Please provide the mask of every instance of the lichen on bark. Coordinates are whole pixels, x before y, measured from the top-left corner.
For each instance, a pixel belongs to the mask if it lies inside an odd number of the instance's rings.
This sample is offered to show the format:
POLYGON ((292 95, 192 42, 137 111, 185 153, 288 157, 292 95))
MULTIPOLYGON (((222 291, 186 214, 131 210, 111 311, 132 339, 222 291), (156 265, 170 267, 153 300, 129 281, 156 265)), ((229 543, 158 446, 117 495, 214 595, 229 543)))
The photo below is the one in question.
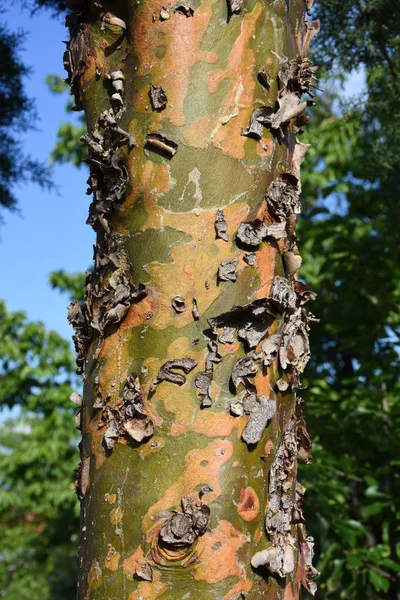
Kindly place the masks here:
POLYGON ((74 327, 78 366, 84 377, 84 394, 79 416, 82 460, 77 485, 82 508, 78 598, 98 600, 117 596, 126 600, 200 597, 206 599, 299 598, 301 584, 314 594, 313 542, 306 534, 301 508, 304 490, 297 481, 297 460, 310 461, 310 443, 296 390, 309 357, 308 328, 314 317, 304 305, 314 294, 297 279, 301 262, 295 231, 296 216, 301 210, 299 168, 308 147, 296 139, 306 121, 304 111, 314 100, 315 70, 305 56, 318 24, 306 22, 304 0, 224 2, 213 0, 193 0, 184 5, 168 0, 97 2, 86 0, 68 18, 72 37, 64 59, 77 106, 84 108, 89 132, 82 139, 88 145, 89 190, 93 195, 88 221, 97 233, 94 272, 88 275, 84 304, 72 303, 68 319, 74 327))

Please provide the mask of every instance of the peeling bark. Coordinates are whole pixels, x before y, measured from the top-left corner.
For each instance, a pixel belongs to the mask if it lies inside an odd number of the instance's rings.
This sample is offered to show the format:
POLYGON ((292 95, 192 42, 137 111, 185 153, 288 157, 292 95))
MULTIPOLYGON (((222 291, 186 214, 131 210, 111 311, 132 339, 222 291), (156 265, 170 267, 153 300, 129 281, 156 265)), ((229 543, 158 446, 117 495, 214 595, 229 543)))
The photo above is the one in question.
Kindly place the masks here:
POLYGON ((314 594, 313 541, 307 536, 301 506, 305 490, 297 481, 297 461, 311 462, 311 445, 296 389, 309 357, 308 329, 313 317, 305 305, 315 294, 297 279, 301 262, 295 231, 296 216, 301 212, 299 167, 309 146, 296 139, 308 118, 303 112, 313 103, 316 71, 305 56, 318 24, 305 22, 305 0, 281 2, 197 0, 184 5, 156 0, 102 4, 90 0, 68 19, 72 37, 64 59, 77 107, 84 107, 89 132, 81 140, 88 146, 89 191, 93 196, 88 222, 96 231, 93 273, 88 274, 84 302, 70 305, 68 319, 73 326, 78 368, 84 379, 84 396, 72 395, 82 433, 81 462, 77 475, 77 492, 81 501, 78 600, 184 598, 189 593, 205 600, 245 598, 299 599, 301 585, 314 594))

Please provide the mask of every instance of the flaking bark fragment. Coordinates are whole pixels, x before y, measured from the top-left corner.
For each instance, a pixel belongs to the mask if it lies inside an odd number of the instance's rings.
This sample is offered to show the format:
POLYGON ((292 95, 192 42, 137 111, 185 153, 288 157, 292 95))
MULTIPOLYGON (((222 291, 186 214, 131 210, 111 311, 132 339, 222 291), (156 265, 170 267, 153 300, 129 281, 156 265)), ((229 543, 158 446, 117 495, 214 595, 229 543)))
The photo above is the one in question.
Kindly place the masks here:
POLYGON ((278 310, 282 312, 287 311, 291 311, 295 310, 297 298, 295 293, 291 285, 287 279, 279 276, 275 276, 273 280, 271 286, 270 294, 270 298, 278 309, 278 310))
POLYGON ((166 157, 171 158, 176 154, 178 148, 178 144, 157 133, 148 133, 146 137, 146 145, 150 146, 153 150, 154 148, 162 152, 166 157))
POLYGON ((247 378, 254 377, 258 371, 260 362, 261 356, 260 354, 256 354, 255 351, 251 351, 244 357, 239 359, 235 364, 233 368, 231 377, 234 385, 237 390, 240 384, 244 385, 245 387, 249 387, 251 385, 247 378))
POLYGON ((294 281, 294 290, 296 294, 296 301, 298 306, 302 306, 309 301, 313 301, 316 298, 317 294, 310 289, 307 285, 299 281, 294 281))
POLYGON ((217 337, 220 342, 229 344, 234 342, 234 333, 237 331, 238 338, 245 342, 249 349, 255 348, 267 333, 270 326, 275 318, 269 307, 269 299, 254 300, 254 302, 244 306, 233 306, 229 312, 208 319, 208 322, 214 334, 218 334, 218 329, 223 329, 222 333, 217 337))
POLYGON ((214 225, 216 233, 216 238, 218 239, 219 238, 225 240, 223 241, 228 241, 227 226, 227 224, 224 215, 223 210, 219 209, 218 209, 216 214, 215 221, 214 225))
POLYGON ((242 434, 242 439, 246 444, 251 445, 258 443, 268 423, 272 418, 276 411, 276 400, 268 398, 267 396, 259 396, 256 401, 256 405, 250 414, 248 422, 242 434))
POLYGON ((187 18, 193 17, 194 13, 194 11, 191 7, 183 5, 178 5, 173 11, 183 15, 187 18))
POLYGON ((269 237, 276 239, 287 238, 286 227, 286 222, 284 221, 274 224, 268 224, 263 221, 255 220, 254 221, 241 223, 236 234, 236 238, 245 245, 255 247, 260 245, 262 241, 269 237))
POLYGON ((200 318, 197 301, 196 298, 193 298, 192 301, 192 315, 194 320, 198 320, 200 318))
POLYGON ((218 281, 230 281, 234 282, 237 278, 236 268, 237 266, 238 260, 236 257, 233 259, 226 259, 222 260, 219 266, 218 271, 217 277, 218 281))
POLYGON ((153 109, 157 111, 161 111, 165 109, 167 105, 167 97, 164 90, 161 86, 155 86, 152 84, 150 84, 150 89, 149 94, 151 102, 153 109))
POLYGON ((271 213, 276 220, 283 222, 287 220, 293 214, 297 215, 301 213, 301 205, 298 187, 298 179, 294 176, 288 173, 283 175, 278 179, 271 183, 265 195, 265 200, 269 208, 271 213))
POLYGON ((275 334, 269 337, 268 337, 266 341, 262 344, 263 362, 264 366, 268 367, 273 361, 278 354, 279 348, 281 343, 282 335, 280 334, 275 334))
POLYGON ((153 581, 153 569, 151 565, 147 562, 142 564, 141 564, 137 567, 135 572, 137 576, 138 577, 143 580, 148 581, 153 581))
POLYGON ((257 140, 262 139, 263 127, 267 127, 270 123, 271 116, 274 112, 272 107, 260 107, 255 109, 254 109, 251 116, 249 125, 241 130, 241 136, 251 137, 257 140))
POLYGON ((200 405, 203 409, 212 406, 212 400, 210 392, 212 379, 212 371, 204 371, 196 376, 195 381, 195 386, 199 391, 200 405))
POLYGON ((208 352, 205 363, 206 365, 206 370, 212 372, 214 368, 214 365, 220 363, 222 359, 222 357, 218 349, 218 345, 215 341, 211 340, 208 344, 208 352))
POLYGON ((69 400, 70 399, 78 408, 81 408, 83 403, 82 401, 82 397, 76 392, 73 392, 70 396, 69 400))
POLYGON ((290 364, 299 374, 303 372, 310 357, 310 351, 308 334, 309 328, 308 322, 309 320, 307 311, 302 308, 298 308, 295 312, 288 316, 282 334, 282 340, 279 352, 280 363, 283 369, 287 369, 290 364))
POLYGON ((82 500, 85 496, 87 492, 90 485, 90 456, 82 459, 80 463, 76 472, 75 491, 79 500, 82 500))
POLYGON ((297 248, 294 244, 291 249, 283 252, 283 258, 287 275, 289 279, 296 279, 298 275, 298 272, 302 263, 302 258, 297 248))
POLYGON ((88 25, 80 23, 77 15, 68 15, 66 22, 71 32, 71 41, 67 44, 67 48, 63 56, 64 67, 68 75, 66 81, 70 86, 71 94, 74 94, 75 104, 74 110, 82 110, 83 106, 82 101, 79 84, 79 80, 81 76, 89 66, 87 59, 88 58, 87 51, 89 47, 89 29, 88 25))
POLYGON ((184 358, 182 359, 177 359, 165 362, 160 369, 157 378, 152 383, 150 387, 150 393, 153 393, 161 382, 166 381, 179 385, 183 385, 186 381, 186 376, 175 372, 170 369, 175 369, 182 370, 186 374, 192 371, 197 365, 197 361, 189 358, 184 358))
POLYGON ((85 288, 85 301, 83 306, 76 302, 70 305, 68 318, 75 330, 74 340, 77 351, 77 363, 79 367, 83 367, 88 347, 93 337, 97 335, 97 347, 100 348, 106 328, 109 324, 116 324, 122 321, 126 315, 131 305, 143 299, 147 293, 144 284, 134 285, 131 279, 131 266, 129 258, 123 244, 123 239, 118 233, 103 238, 102 246, 95 246, 95 268, 94 273, 88 273, 85 288))
POLYGON ((249 266, 253 266, 256 262, 256 254, 254 253, 248 253, 250 254, 245 254, 243 257, 243 259, 249 266))
POLYGON ((278 75, 278 79, 281 87, 280 92, 281 97, 283 94, 295 92, 300 98, 303 94, 307 94, 312 98, 314 98, 314 94, 310 88, 316 86, 317 79, 315 75, 319 68, 312 66, 308 58, 299 57, 291 60, 284 60, 278 75))
POLYGON ((198 500, 197 501, 192 497, 184 497, 181 502, 182 512, 172 511, 163 514, 169 518, 163 525, 159 535, 161 542, 169 547, 176 548, 188 547, 200 536, 206 532, 210 517, 210 511, 209 507, 198 500))
POLYGON ((272 81, 270 72, 266 71, 265 67, 261 67, 258 72, 258 79, 263 86, 267 89, 269 89, 272 81))
POLYGON ((229 15, 235 14, 239 14, 242 10, 243 4, 243 0, 227 0, 228 4, 228 9, 229 15))
POLYGON ((144 406, 144 399, 139 380, 136 374, 133 373, 128 376, 125 386, 122 400, 117 406, 113 407, 107 406, 103 403, 102 414, 99 426, 106 425, 106 430, 104 434, 103 441, 106 450, 111 451, 121 436, 127 436, 136 442, 140 443, 154 434, 154 425, 147 413, 144 406))

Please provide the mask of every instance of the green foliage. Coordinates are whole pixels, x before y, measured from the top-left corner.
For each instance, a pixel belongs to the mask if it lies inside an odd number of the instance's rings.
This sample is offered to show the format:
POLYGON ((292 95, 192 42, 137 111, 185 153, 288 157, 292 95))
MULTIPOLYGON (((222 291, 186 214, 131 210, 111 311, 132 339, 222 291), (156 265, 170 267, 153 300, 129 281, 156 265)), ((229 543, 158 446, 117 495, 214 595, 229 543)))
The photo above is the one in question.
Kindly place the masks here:
POLYGON ((51 273, 49 280, 52 287, 68 295, 70 301, 77 300, 82 301, 84 297, 84 290, 86 275, 82 273, 69 273, 62 269, 51 273))
MULTIPOLYGON (((386 164, 385 177, 379 177, 379 164, 366 170, 366 155, 371 145, 371 130, 364 125, 365 114, 356 106, 332 110, 338 100, 333 93, 320 101, 304 141, 313 143, 303 170, 304 213, 298 228, 304 262, 300 275, 319 293, 312 310, 322 321, 313 327, 311 339, 313 356, 304 381, 310 386, 303 394, 309 430, 314 441, 314 464, 302 470, 301 477, 308 487, 306 510, 309 530, 315 537, 321 572, 319 598, 361 600, 395 598, 399 584, 400 559, 396 545, 400 529, 400 479, 398 471, 400 411, 397 399, 400 393, 399 372, 400 362, 399 351, 400 317, 398 311, 400 292, 400 246, 398 242, 398 185, 395 164, 386 164)), ((382 126, 380 144, 390 143, 382 126)), ((397 132, 389 133, 395 144, 397 132)))
MULTIPOLYGON (((87 157, 87 149, 85 145, 80 142, 80 137, 86 133, 86 127, 83 114, 80 114, 77 119, 77 123, 73 123, 69 121, 61 124, 58 130, 55 145, 50 157, 52 163, 57 163, 62 164, 71 163, 79 168, 83 166, 87 157)), ((46 83, 50 91, 56 94, 69 94, 69 88, 62 78, 56 75, 48 75, 46 78, 46 83)), ((74 102, 68 99, 66 107, 66 113, 70 115, 73 111, 74 102)))
POLYGON ((49 168, 23 153, 21 149, 21 135, 34 125, 36 117, 32 102, 26 95, 23 82, 29 71, 25 65, 20 61, 19 53, 23 39, 23 35, 10 32, 4 23, 0 23, 0 173, 0 207, 12 210, 16 210, 17 202, 13 189, 19 181, 28 179, 47 188, 52 188, 49 168))
POLYGON ((0 467, 1 479, 0 502, 0 537, 2 541, 0 568, 0 596, 6 600, 72 600, 75 596, 75 566, 79 524, 78 520, 79 506, 74 492, 73 473, 79 462, 77 446, 79 433, 75 430, 73 404, 68 400, 73 388, 78 385, 70 344, 53 331, 47 332, 42 323, 29 322, 23 312, 8 312, 4 302, 0 302, 0 405, 7 418, 0 423, 0 467))

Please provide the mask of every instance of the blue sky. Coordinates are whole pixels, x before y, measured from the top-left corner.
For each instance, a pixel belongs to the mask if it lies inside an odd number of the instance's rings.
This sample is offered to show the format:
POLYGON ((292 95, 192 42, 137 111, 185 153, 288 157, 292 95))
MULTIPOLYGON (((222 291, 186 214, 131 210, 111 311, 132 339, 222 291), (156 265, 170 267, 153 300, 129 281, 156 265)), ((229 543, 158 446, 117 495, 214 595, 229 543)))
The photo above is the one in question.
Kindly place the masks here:
MULTIPOLYGON (((0 283, 0 297, 5 299, 10 310, 25 310, 31 320, 42 320, 48 328, 54 329, 67 338, 71 338, 71 330, 66 320, 67 298, 48 286, 49 272, 62 268, 74 272, 82 272, 91 264, 94 232, 85 224, 90 198, 85 194, 87 171, 68 165, 54 167, 54 181, 58 188, 58 193, 45 191, 29 183, 19 185, 15 190, 20 210, 19 214, 3 213, 5 223, 0 228, 0 252, 2 267, 2 275, 0 283)), ((70 118, 64 113, 66 98, 49 92, 44 82, 46 75, 53 74, 64 76, 62 58, 65 46, 61 41, 69 38, 62 18, 53 19, 44 11, 33 16, 17 4, 12 4, 0 17, 8 22, 10 30, 22 30, 27 33, 21 57, 26 64, 32 67, 31 77, 25 81, 28 96, 35 100, 39 118, 36 131, 31 131, 24 135, 23 143, 25 151, 37 159, 46 161, 54 145, 57 130, 60 123, 70 118)), ((358 72, 352 76, 346 86, 346 94, 352 94, 360 90, 364 80, 363 72, 358 72)))
MULTIPOLYGON (((67 165, 54 167, 54 182, 58 187, 58 192, 46 192, 29 183, 19 185, 15 190, 20 210, 19 214, 3 212, 4 224, 0 226, 0 248, 1 264, 0 297, 5 299, 10 310, 26 310, 31 320, 40 320, 66 337, 71 337, 71 329, 66 320, 67 298, 48 286, 49 272, 62 268, 72 271, 84 271, 91 264, 94 235, 92 229, 85 224, 90 198, 85 194, 87 174, 86 170, 67 165)), ((35 158, 46 161, 54 145, 57 129, 61 122, 71 117, 64 114, 66 96, 50 94, 44 82, 46 74, 56 74, 64 77, 62 58, 65 46, 61 41, 69 38, 62 18, 50 18, 47 12, 43 11, 33 16, 26 10, 22 11, 19 5, 12 5, 0 16, 7 21, 11 30, 22 30, 27 32, 21 57, 26 64, 32 67, 31 76, 26 81, 26 90, 29 97, 35 100, 39 118, 36 131, 31 131, 24 135, 23 144, 26 152, 35 158)))

